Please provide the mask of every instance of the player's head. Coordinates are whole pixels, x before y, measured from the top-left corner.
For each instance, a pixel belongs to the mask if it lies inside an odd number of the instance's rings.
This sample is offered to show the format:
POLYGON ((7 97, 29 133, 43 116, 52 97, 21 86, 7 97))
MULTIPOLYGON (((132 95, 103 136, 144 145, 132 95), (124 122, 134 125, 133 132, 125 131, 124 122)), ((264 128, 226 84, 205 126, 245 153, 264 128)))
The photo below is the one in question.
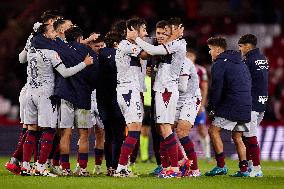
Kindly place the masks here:
POLYGON ((99 53, 99 51, 100 49, 105 47, 104 38, 100 36, 95 40, 93 40, 88 43, 88 44, 92 49, 94 51, 97 53, 99 53))
POLYGON ((50 24, 53 25, 53 24, 56 20, 61 19, 63 18, 62 14, 56 10, 48 10, 44 12, 43 13, 41 16, 41 22, 46 24, 50 24))
POLYGON ((111 31, 107 33, 104 39, 104 41, 106 45, 106 47, 113 48, 117 48, 120 41, 123 39, 121 35, 115 32, 111 31))
POLYGON ((187 51, 186 55, 188 59, 189 58, 193 63, 195 63, 197 55, 196 51, 194 49, 190 48, 188 48, 187 51))
POLYGON ((65 39, 65 31, 72 27, 73 25, 71 21, 72 20, 61 19, 59 19, 55 21, 53 25, 54 29, 61 38, 65 39))
POLYGON ((215 60, 219 54, 220 54, 226 50, 227 48, 227 43, 225 38, 223 37, 212 37, 207 40, 207 44, 210 50, 209 52, 212 58, 212 60, 215 60))
POLYGON ((169 37, 170 36, 166 35, 166 26, 168 26, 168 22, 164 20, 160 20, 162 21, 157 22, 156 27, 156 37, 158 44, 162 44, 166 42, 166 41, 169 37))
POLYGON ((83 39, 83 30, 77 26, 74 26, 70 28, 65 31, 65 37, 67 42, 70 42, 75 41, 80 43, 83 39))
POLYGON ((41 34, 47 38, 52 39, 54 39, 55 38, 57 33, 55 32, 52 25, 47 24, 43 24, 38 28, 37 33, 37 34, 41 34))
POLYGON ((256 48, 257 42, 257 37, 255 35, 251 34, 246 34, 242 36, 241 36, 238 42, 239 48, 240 52, 241 50, 242 55, 246 55, 249 51, 255 48, 256 48))
POLYGON ((133 30, 131 29, 133 28, 138 31, 138 36, 141 38, 143 38, 148 35, 146 29, 146 21, 144 19, 138 18, 133 18, 126 21, 126 26, 129 30, 133 30))
POLYGON ((116 23, 115 21, 111 27, 111 33, 117 33, 122 36, 123 39, 124 37, 125 39, 127 30, 126 27, 126 21, 124 20, 117 20, 116 23))
POLYGON ((166 34, 170 36, 171 34, 172 36, 172 27, 177 28, 184 25, 183 24, 183 23, 181 19, 177 17, 173 18, 170 18, 168 21, 168 26, 166 26, 166 34))

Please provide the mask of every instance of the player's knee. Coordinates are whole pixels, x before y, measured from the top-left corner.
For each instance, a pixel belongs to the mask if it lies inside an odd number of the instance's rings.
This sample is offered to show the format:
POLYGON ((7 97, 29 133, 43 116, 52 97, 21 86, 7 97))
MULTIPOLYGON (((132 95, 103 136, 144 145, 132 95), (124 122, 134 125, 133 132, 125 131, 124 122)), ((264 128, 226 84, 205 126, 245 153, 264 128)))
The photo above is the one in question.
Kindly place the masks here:
POLYGON ((176 132, 179 138, 184 138, 182 137, 188 136, 189 132, 189 126, 186 124, 179 124, 176 130, 176 132))
POLYGON ((33 124, 31 124, 27 125, 28 129, 28 130, 34 131, 37 131, 38 129, 37 125, 33 124))
POLYGON ((243 142, 242 137, 239 135, 237 135, 233 133, 232 136, 232 138, 234 142, 236 145, 244 143, 243 142))
POLYGON ((212 127, 210 127, 208 131, 208 132, 210 136, 210 138, 215 138, 220 137, 220 133, 218 129, 217 130, 215 126, 212 127))

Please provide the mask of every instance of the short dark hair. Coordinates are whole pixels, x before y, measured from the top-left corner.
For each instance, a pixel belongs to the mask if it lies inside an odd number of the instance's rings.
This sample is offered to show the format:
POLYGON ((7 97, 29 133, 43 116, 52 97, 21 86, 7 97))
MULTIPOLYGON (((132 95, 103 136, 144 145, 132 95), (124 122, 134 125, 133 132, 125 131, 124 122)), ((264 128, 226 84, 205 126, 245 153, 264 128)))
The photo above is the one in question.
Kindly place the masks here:
POLYGON ((41 24, 35 33, 36 34, 43 34, 47 32, 48 30, 48 28, 49 24, 42 24, 42 26, 41 24))
POLYGON ((161 20, 156 23, 156 28, 164 28, 169 25, 169 22, 165 20, 161 20))
POLYGON ((123 39, 121 35, 118 33, 110 31, 110 32, 107 33, 104 39, 104 41, 106 45, 106 47, 112 48, 115 47, 115 43, 118 43, 123 39))
POLYGON ((63 18, 63 16, 59 11, 55 10, 46 10, 46 11, 42 13, 41 18, 41 22, 44 23, 48 21, 50 19, 56 19, 60 17, 61 18, 63 18))
POLYGON ((114 22, 111 27, 111 31, 113 32, 126 33, 126 21, 124 20, 118 20, 114 22))
POLYGON ((137 30, 143 25, 145 24, 146 26, 146 21, 144 19, 140 18, 133 18, 126 21, 126 27, 131 30, 131 26, 132 27, 137 30))
POLYGON ((207 41, 207 43, 208 45, 220 47, 224 49, 225 51, 227 48, 227 43, 225 38, 223 37, 210 37, 207 41))
POLYGON ((65 37, 67 42, 76 41, 78 38, 83 36, 83 30, 77 26, 74 26, 66 30, 64 34, 65 34, 65 37))
MULTIPOLYGON (((104 42, 104 37, 103 36, 99 36, 96 40, 93 40, 88 43, 97 43, 104 42)), ((95 33, 91 33, 91 35, 93 34, 95 33)))
POLYGON ((168 24, 171 25, 178 26, 183 24, 182 20, 180 19, 182 18, 175 17, 174 18, 170 18, 168 21, 168 24))
POLYGON ((247 43, 252 45, 255 46, 257 45, 257 37, 255 35, 251 34, 246 34, 242 36, 241 36, 238 42, 238 44, 247 44, 247 43))
POLYGON ((57 20, 53 23, 53 27, 56 32, 60 26, 64 24, 67 20, 63 19, 59 19, 57 20))

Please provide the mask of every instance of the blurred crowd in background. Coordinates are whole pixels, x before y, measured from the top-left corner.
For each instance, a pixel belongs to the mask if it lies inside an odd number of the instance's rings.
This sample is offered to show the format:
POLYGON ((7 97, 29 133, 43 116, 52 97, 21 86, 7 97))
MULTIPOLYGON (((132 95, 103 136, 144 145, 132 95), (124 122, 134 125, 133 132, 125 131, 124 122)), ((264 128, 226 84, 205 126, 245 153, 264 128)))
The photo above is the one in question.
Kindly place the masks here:
POLYGON ((247 32, 251 32, 258 37, 261 50, 269 58, 270 70, 269 103, 264 120, 273 121, 284 121, 284 19, 284 0, 278 0, 176 0, 106 0, 104 1, 96 0, 28 0, 24 1, 20 0, 5 0, 0 2, 0 104, 0 118, 4 118, 10 120, 18 120, 18 97, 21 89, 24 85, 26 81, 26 66, 18 63, 18 55, 24 47, 27 39, 32 30, 33 24, 38 21, 42 12, 48 9, 55 9, 61 12, 66 18, 70 18, 75 23, 84 29, 86 37, 93 32, 97 32, 103 35, 109 30, 111 24, 118 19, 126 19, 136 15, 147 20, 148 33, 152 35, 156 22, 162 19, 166 19, 172 17, 181 17, 185 24, 185 36, 189 47, 195 49, 198 54, 197 63, 206 67, 210 77, 211 62, 206 41, 209 37, 219 35, 226 36, 229 42, 229 47, 237 49, 237 42, 239 37, 247 32))

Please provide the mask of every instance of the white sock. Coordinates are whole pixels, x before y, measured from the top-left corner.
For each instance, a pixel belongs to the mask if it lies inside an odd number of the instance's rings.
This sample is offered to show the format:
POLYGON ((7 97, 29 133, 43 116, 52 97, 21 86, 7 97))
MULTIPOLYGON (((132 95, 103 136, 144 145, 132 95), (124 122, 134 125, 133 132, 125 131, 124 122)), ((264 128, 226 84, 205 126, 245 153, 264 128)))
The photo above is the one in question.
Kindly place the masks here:
POLYGON ((20 161, 19 160, 13 157, 10 158, 10 163, 16 164, 20 161))
POLYGON ((47 159, 46 163, 49 164, 51 164, 51 159, 47 159))
POLYGON ((205 138, 200 137, 200 141, 202 146, 203 152, 204 150, 205 157, 209 159, 210 157, 211 159, 211 154, 210 143, 210 139, 209 134, 208 136, 207 134, 205 138))
POLYGON ((248 162, 248 167, 252 167, 253 166, 253 162, 254 161, 250 160, 248 162))
POLYGON ((28 170, 32 169, 31 168, 29 162, 23 162, 23 168, 27 169, 28 170))
POLYGON ((126 171, 127 167, 126 165, 122 165, 118 164, 118 166, 116 172, 119 172, 123 169, 125 169, 126 171))
POLYGON ((45 169, 46 168, 45 164, 41 164, 37 162, 36 164, 38 172, 39 170, 40 172, 41 174, 45 169))

